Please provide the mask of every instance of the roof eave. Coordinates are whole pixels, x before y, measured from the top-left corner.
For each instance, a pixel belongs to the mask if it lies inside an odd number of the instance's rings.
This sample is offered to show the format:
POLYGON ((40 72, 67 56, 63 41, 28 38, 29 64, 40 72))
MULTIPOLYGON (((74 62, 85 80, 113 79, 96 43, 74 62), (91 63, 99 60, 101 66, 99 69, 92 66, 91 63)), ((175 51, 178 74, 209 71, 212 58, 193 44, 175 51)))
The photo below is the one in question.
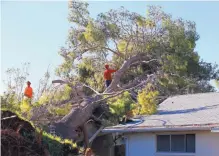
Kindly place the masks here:
POLYGON ((206 131, 211 130, 211 127, 181 127, 173 128, 169 128, 163 127, 165 128, 127 128, 123 129, 117 128, 119 129, 104 129, 103 128, 102 133, 130 133, 137 132, 135 133, 146 132, 158 132, 173 131, 206 131))

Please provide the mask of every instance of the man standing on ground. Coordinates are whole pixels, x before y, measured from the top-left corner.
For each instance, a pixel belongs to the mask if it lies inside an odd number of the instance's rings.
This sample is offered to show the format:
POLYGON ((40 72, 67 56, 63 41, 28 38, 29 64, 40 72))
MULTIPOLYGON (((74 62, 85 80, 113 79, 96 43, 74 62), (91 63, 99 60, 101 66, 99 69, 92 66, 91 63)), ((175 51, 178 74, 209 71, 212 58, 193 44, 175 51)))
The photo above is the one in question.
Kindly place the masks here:
POLYGON ((33 90, 31 86, 30 86, 31 84, 28 80, 27 84, 27 88, 26 86, 24 93, 24 97, 23 101, 20 106, 20 108, 24 116, 29 118, 29 117, 31 110, 31 102, 33 94, 33 90))
POLYGON ((31 86, 30 87, 31 84, 29 80, 27 83, 27 87, 25 88, 24 95, 26 98, 31 99, 33 94, 33 90, 31 86))
POLYGON ((105 67, 104 76, 106 88, 107 86, 108 88, 111 83, 112 81, 112 75, 110 75, 118 70, 116 70, 110 69, 108 64, 106 64, 105 67))

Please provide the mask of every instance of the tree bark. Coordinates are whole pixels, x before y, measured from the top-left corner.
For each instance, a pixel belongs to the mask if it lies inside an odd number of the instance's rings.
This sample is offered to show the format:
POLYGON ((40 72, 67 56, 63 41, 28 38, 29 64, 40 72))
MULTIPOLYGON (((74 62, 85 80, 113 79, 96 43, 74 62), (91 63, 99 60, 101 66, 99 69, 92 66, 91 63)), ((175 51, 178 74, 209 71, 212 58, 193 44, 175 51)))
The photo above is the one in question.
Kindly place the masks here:
POLYGON ((89 143, 88 134, 87 130, 88 131, 86 126, 86 122, 83 126, 83 132, 85 145, 85 149, 89 148, 89 143))
MULTIPOLYGON (((80 108, 73 108, 70 113, 54 124, 56 128, 56 133, 61 135, 64 138, 72 139, 77 141, 79 137, 76 131, 79 127, 84 127, 84 125, 92 116, 95 109, 100 106, 100 104, 107 100, 107 99, 118 95, 122 93, 127 90, 131 89, 134 87, 138 87, 138 85, 143 85, 141 84, 146 83, 151 80, 151 76, 144 76, 145 79, 146 77, 146 82, 141 83, 140 84, 138 80, 132 82, 132 83, 126 85, 125 88, 119 88, 118 86, 120 83, 120 79, 123 74, 127 71, 132 64, 141 61, 150 61, 148 56, 142 54, 138 54, 138 55, 132 57, 124 62, 120 69, 115 73, 114 79, 111 84, 105 91, 103 94, 98 95, 98 94, 93 98, 89 98, 89 100, 85 100, 80 104, 84 107, 80 108), (102 95, 107 95, 108 93, 108 97, 104 99, 102 95)), ((85 142, 86 145, 89 138, 87 138, 86 132, 84 132, 85 142)))

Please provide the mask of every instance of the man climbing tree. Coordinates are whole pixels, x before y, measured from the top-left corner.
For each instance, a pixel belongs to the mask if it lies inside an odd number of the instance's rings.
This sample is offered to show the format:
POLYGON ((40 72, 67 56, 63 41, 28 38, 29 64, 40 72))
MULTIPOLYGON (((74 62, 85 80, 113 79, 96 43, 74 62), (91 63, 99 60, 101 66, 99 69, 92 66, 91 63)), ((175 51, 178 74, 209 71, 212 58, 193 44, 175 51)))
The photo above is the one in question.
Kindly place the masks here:
POLYGON ((110 75, 118 70, 110 69, 108 64, 106 64, 105 67, 104 75, 105 83, 106 87, 107 87, 111 84, 112 80, 112 75, 110 75))

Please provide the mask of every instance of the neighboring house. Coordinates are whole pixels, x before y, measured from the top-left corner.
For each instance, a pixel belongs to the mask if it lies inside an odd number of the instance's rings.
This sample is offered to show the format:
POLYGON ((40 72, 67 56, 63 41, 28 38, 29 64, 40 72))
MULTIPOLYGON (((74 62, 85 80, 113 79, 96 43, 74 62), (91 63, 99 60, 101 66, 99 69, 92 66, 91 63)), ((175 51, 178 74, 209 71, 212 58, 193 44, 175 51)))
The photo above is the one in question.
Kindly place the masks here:
POLYGON ((125 150, 125 156, 219 156, 219 128, 217 129, 219 126, 219 93, 204 93, 202 94, 195 94, 183 95, 171 97, 166 100, 160 104, 158 108, 158 112, 154 115, 144 116, 139 119, 127 124, 108 127, 102 130, 102 133, 107 134, 119 135, 122 136, 123 143, 117 143, 121 145, 124 143, 125 150))

